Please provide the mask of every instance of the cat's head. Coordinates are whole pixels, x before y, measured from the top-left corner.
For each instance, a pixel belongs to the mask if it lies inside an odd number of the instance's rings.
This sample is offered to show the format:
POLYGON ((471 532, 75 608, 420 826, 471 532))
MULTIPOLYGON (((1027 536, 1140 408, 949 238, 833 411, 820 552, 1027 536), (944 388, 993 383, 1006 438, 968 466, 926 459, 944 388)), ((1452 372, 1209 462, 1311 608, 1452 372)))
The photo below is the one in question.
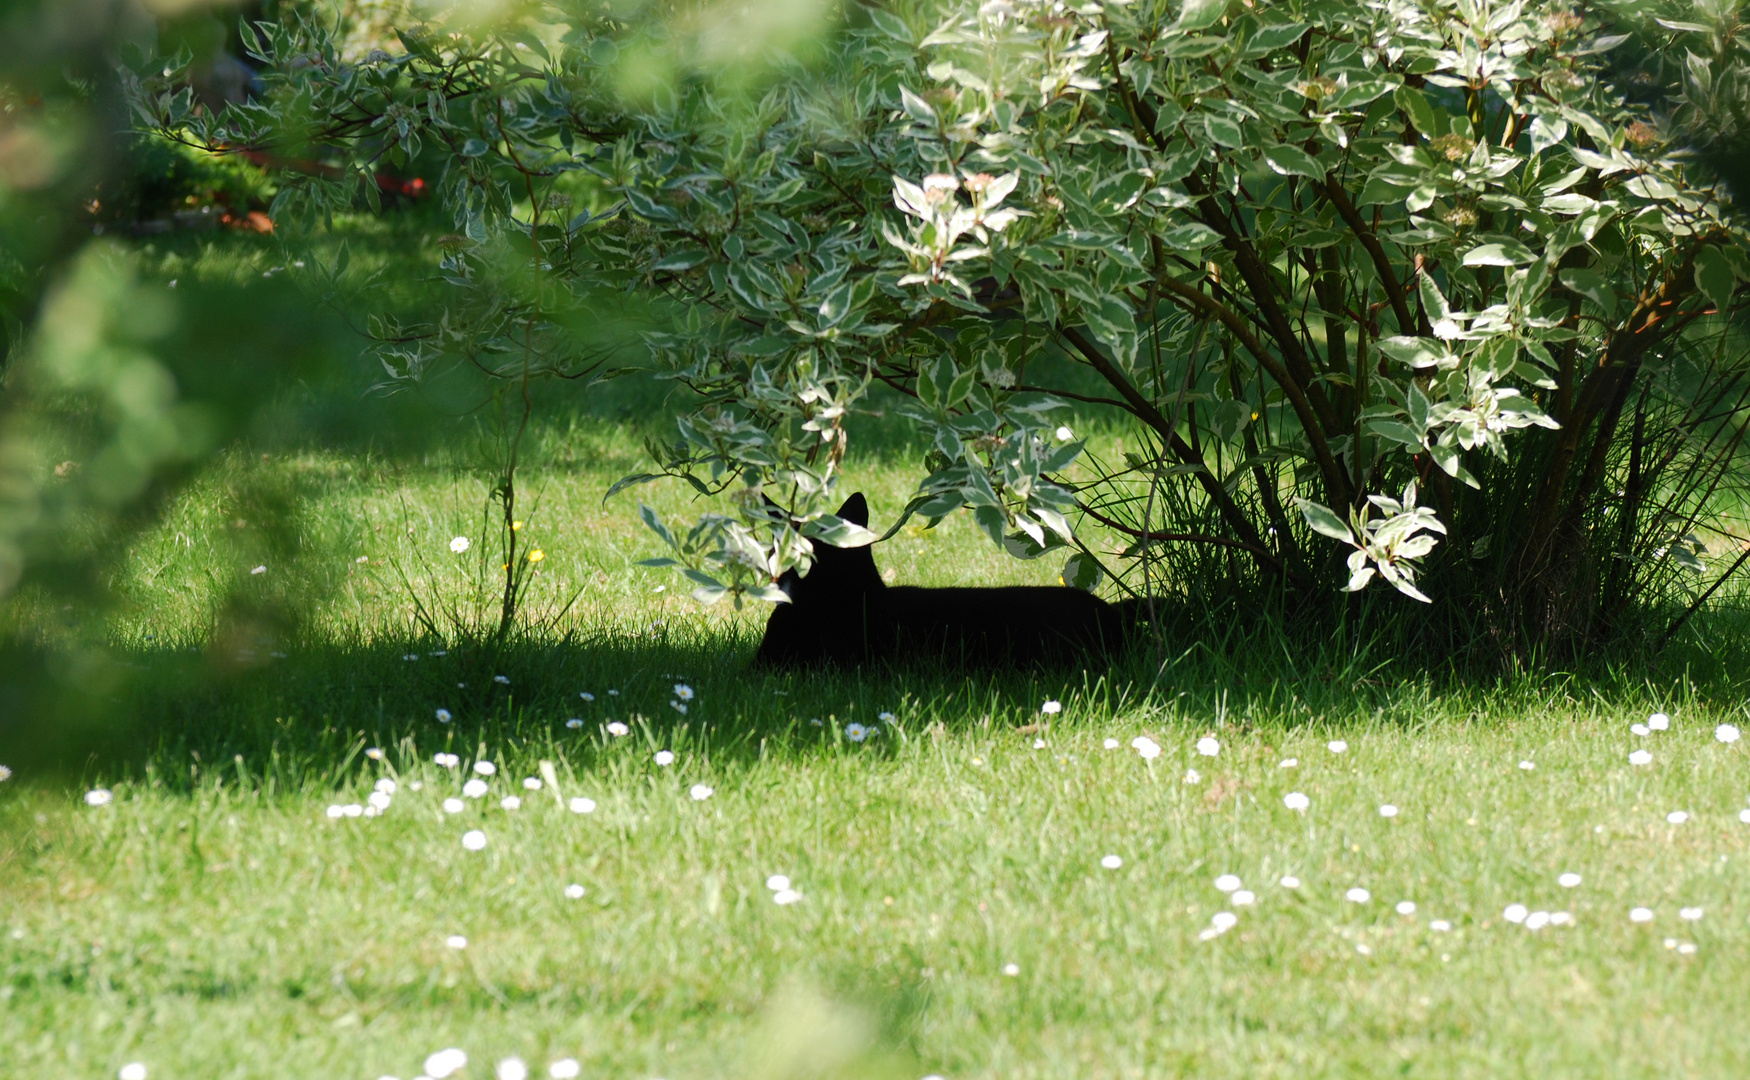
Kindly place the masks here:
MULTIPOLYGON (((794 604, 831 603, 886 587, 874 562, 871 545, 849 548, 836 547, 817 539, 812 541, 814 563, 804 576, 793 570, 788 571, 776 582, 794 604)), ((862 492, 850 496, 836 513, 837 517, 864 528, 868 528, 869 508, 862 492)))

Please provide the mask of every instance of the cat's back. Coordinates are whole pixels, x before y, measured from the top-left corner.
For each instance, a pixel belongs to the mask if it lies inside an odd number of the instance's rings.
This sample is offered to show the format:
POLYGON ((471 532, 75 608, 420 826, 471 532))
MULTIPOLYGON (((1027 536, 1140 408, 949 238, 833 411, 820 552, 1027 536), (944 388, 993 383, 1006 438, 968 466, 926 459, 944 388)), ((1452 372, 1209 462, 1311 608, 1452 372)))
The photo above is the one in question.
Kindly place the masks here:
POLYGON ((1086 591, 1065 587, 1035 586, 927 588, 895 585, 882 591, 879 600, 883 650, 904 657, 935 658, 984 666, 1023 665, 1071 660, 1091 652, 1115 648, 1120 644, 1110 605, 1086 591))

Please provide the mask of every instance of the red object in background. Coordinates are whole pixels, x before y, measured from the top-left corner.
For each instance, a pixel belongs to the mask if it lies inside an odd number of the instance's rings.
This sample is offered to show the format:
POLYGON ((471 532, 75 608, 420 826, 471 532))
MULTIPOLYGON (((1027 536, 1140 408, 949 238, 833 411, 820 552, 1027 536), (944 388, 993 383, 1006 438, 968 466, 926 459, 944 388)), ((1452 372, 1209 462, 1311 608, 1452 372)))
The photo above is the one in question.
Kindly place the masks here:
POLYGON ((263 234, 271 234, 274 230, 274 226, 270 218, 262 211, 252 210, 239 215, 228 211, 220 217, 220 223, 226 227, 263 234))
MULTIPOLYGON (((307 175, 336 178, 343 174, 338 167, 311 160, 283 158, 266 152, 251 150, 238 150, 239 155, 256 166, 267 170, 286 169, 307 175)), ((421 178, 404 179, 385 171, 377 171, 371 175, 379 191, 385 194, 416 200, 426 195, 427 183, 421 178)))

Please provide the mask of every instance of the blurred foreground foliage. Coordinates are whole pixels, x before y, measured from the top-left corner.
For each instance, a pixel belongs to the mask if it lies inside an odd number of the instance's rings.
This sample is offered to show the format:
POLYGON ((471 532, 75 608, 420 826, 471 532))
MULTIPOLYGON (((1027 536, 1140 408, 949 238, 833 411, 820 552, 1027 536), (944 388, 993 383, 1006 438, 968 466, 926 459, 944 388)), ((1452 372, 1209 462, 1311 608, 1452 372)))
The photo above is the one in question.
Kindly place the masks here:
MULTIPOLYGON (((167 47, 189 61, 183 84, 209 110, 246 95, 250 74, 224 52, 237 13, 227 7, 114 0, 0 1, 0 742, 22 761, 22 745, 41 734, 63 749, 78 747, 83 724, 98 733, 124 713, 131 670, 108 636, 120 574, 132 542, 217 458, 310 445, 416 453, 482 427, 494 396, 483 380, 435 380, 419 395, 388 401, 370 392, 382 376, 332 296, 337 285, 273 236, 259 235, 275 181, 257 163, 143 137, 123 95, 120 62, 167 47), (217 232, 221 218, 256 231, 217 232)), ((422 308, 426 274, 406 272, 405 252, 423 245, 425 230, 364 229, 374 249, 356 261, 381 278, 367 302, 380 311, 422 308)), ((297 493, 265 472, 237 479, 231 499, 247 509, 268 548, 288 556, 296 546, 297 493)), ((307 598, 256 588, 220 604, 211 634, 222 641, 238 626, 295 632, 307 598)), ((344 244, 330 235, 317 247, 331 268, 344 244)), ((357 267, 348 289, 371 290, 357 267)))

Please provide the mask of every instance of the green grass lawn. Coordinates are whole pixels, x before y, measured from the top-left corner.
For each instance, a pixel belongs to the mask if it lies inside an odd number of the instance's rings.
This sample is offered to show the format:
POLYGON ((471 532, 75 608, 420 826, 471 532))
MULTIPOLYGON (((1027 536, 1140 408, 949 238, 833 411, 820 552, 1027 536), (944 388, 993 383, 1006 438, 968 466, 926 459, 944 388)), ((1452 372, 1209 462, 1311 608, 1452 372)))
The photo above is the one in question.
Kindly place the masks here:
MULTIPOLYGON (((435 1051, 461 1047, 472 1079, 513 1055, 544 1077, 551 1062, 576 1058, 585 1077, 1348 1077, 1726 1077, 1750 1074, 1743 1010, 1750 979, 1750 744, 1717 740, 1717 725, 1748 726, 1741 681, 1626 670, 1479 683, 1407 666, 1338 640, 1313 648, 1219 624, 1107 671, 963 678, 936 672, 773 675, 748 670, 763 612, 697 607, 674 575, 635 567, 657 544, 636 520, 636 496, 673 516, 691 502, 677 485, 601 501, 608 483, 641 463, 626 428, 594 421, 551 433, 534 469, 525 540, 546 552, 529 607, 553 626, 494 648, 464 635, 422 635, 413 600, 466 617, 490 610, 494 552, 481 527, 482 481, 439 463, 326 455, 231 462, 207 475, 127 557, 112 644, 129 678, 90 690, 106 708, 96 756, 50 777, 20 769, 0 787, 0 1077, 105 1078, 138 1061, 152 1078, 414 1078, 435 1051), (277 496, 300 509, 275 525, 260 508, 277 496), (385 780, 394 787, 381 814, 359 812, 385 780), (1671 714, 1669 730, 1632 734, 1656 709, 1671 714), (776 874, 801 898, 778 904, 776 874)), ((933 532, 905 529, 877 557, 900 581, 932 584, 1054 581, 1058 565, 1011 561, 955 518, 933 532)), ((891 522, 913 481, 903 446, 855 460, 847 478, 891 522)))

